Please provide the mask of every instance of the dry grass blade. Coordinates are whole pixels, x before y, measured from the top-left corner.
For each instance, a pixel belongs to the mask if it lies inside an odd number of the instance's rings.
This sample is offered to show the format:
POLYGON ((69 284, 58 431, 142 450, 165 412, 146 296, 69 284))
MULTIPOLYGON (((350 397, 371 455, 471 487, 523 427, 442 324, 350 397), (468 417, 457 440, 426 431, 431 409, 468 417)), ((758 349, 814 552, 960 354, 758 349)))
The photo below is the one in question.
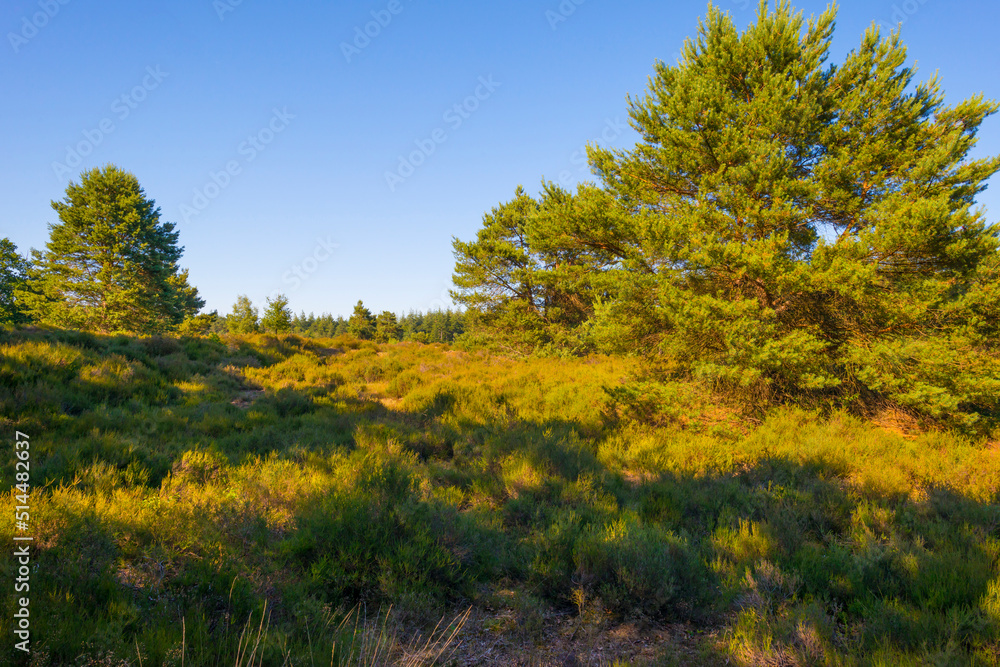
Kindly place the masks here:
POLYGON ((426 639, 421 641, 419 635, 414 635, 406 645, 400 639, 398 629, 392 624, 392 606, 372 622, 367 621, 365 613, 360 606, 351 610, 338 625, 335 631, 338 635, 349 627, 353 617, 354 625, 348 641, 340 643, 343 653, 337 654, 338 643, 334 642, 331 657, 331 666, 346 667, 356 665, 360 667, 373 667, 387 665, 397 665, 403 667, 429 667, 439 664, 442 658, 451 655, 461 643, 455 641, 471 614, 471 607, 445 624, 445 617, 441 618, 426 639))
POLYGON ((452 653, 457 649, 460 642, 456 644, 454 641, 458 634, 463 628, 467 621, 472 610, 471 605, 465 612, 454 619, 450 625, 453 626, 452 631, 445 641, 440 642, 440 649, 431 664, 436 664, 443 654, 450 648, 452 653))
POLYGON ((265 601, 264 607, 256 636, 247 633, 251 630, 252 614, 248 619, 243 631, 239 639, 235 667, 249 667, 253 667, 255 658, 258 660, 258 665, 263 664, 263 655, 257 655, 262 641, 266 636, 269 625, 269 615, 267 611, 267 602, 265 601), (250 647, 252 642, 254 644, 248 656, 247 652, 250 647), (243 660, 246 660, 245 666, 243 660))

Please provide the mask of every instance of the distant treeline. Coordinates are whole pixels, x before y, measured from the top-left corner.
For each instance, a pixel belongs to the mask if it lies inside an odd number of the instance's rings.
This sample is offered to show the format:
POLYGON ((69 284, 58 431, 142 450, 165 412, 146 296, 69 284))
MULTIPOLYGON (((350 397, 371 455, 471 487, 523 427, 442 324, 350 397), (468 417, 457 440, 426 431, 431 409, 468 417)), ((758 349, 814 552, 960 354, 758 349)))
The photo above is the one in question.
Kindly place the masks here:
MULTIPOLYGON (((397 319, 399 330, 398 340, 412 340, 420 342, 451 342, 464 332, 464 312, 448 309, 423 312, 411 311, 397 319)), ((325 313, 318 316, 301 312, 292 319, 292 332, 311 337, 329 337, 349 333, 349 319, 325 313)))
POLYGON ((220 316, 214 313, 197 317, 206 319, 207 333, 250 333, 259 331, 279 333, 290 333, 310 337, 331 337, 348 334, 363 339, 376 340, 380 342, 406 341, 451 343, 465 331, 465 314, 459 310, 439 309, 426 312, 411 311, 401 317, 387 310, 374 317, 360 300, 350 318, 335 316, 329 313, 318 315, 302 311, 296 315, 291 314, 285 305, 284 315, 279 315, 277 327, 268 317, 272 303, 262 319, 256 319, 256 308, 242 297, 234 306, 232 313, 227 316, 220 316))

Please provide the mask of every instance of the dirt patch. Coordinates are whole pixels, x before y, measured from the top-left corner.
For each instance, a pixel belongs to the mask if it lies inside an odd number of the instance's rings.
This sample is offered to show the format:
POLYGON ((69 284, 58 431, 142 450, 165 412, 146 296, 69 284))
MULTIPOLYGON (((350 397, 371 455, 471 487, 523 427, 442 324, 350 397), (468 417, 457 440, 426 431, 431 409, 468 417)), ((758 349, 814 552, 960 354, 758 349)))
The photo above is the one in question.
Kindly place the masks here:
POLYGON ((249 390, 240 392, 236 398, 229 403, 241 409, 245 409, 252 405, 256 400, 264 395, 264 390, 249 390))
POLYGON ((475 609, 459 637, 460 644, 452 656, 456 664, 464 666, 480 665, 491 666, 570 666, 611 665, 618 661, 626 661, 636 665, 660 664, 701 665, 725 665, 726 658, 717 653, 718 631, 700 629, 682 623, 656 626, 633 622, 616 623, 608 621, 595 624, 582 621, 580 617, 569 613, 555 613, 548 617, 540 634, 532 638, 520 638, 512 631, 496 632, 497 615, 475 609))
POLYGON ((643 471, 628 469, 623 471, 622 476, 627 483, 634 488, 637 488, 655 480, 658 477, 649 471, 643 471))
POLYGON ((891 408, 885 408, 877 413, 872 419, 873 423, 884 431, 909 439, 915 438, 925 431, 918 419, 902 410, 891 408))

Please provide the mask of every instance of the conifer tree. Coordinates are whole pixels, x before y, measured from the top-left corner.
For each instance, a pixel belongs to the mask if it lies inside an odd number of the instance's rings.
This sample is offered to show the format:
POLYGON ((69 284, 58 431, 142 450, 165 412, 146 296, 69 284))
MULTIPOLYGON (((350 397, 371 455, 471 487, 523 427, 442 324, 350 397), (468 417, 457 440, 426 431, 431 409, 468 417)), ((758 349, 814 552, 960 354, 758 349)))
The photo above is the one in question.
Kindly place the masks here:
POLYGON ((28 276, 30 265, 27 259, 18 254, 16 244, 4 237, 0 242, 0 324, 19 325, 27 322, 28 318, 24 311, 22 299, 17 293, 23 293, 28 276))
POLYGON ((258 309, 252 305, 251 300, 245 295, 239 295, 233 307, 232 312, 226 319, 227 326, 230 333, 243 334, 248 334, 257 332, 259 326, 258 315, 258 309))
POLYGON ((347 329, 350 334, 362 340, 369 340, 373 338, 375 333, 375 320, 370 311, 366 308, 360 299, 355 306, 353 313, 347 323, 347 329))
POLYGON ((376 320, 375 341, 382 343, 393 342, 399 340, 402 334, 402 329, 399 324, 395 313, 388 311, 384 311, 377 316, 376 320))
POLYGON ((629 100, 631 122, 641 139, 632 150, 587 149, 599 186, 583 185, 573 195, 547 183, 537 201, 519 190, 514 200, 493 210, 473 243, 456 242, 455 300, 469 307, 469 324, 503 340, 519 334, 528 352, 543 343, 589 346, 608 352, 633 352, 669 361, 669 367, 761 405, 768 399, 887 400, 937 417, 960 413, 967 424, 979 412, 996 410, 1000 379, 996 350, 1000 328, 1000 260, 997 225, 988 224, 974 200, 1000 166, 1000 157, 970 158, 981 123, 1000 107, 978 95, 949 107, 936 78, 918 84, 898 31, 886 35, 873 25, 841 65, 828 64, 836 7, 807 21, 784 0, 774 5, 761 0, 756 21, 741 33, 730 15, 713 5, 676 64, 657 63, 646 94, 629 100))
POLYGON ((456 264, 452 298, 469 309, 463 319, 474 338, 514 352, 527 353, 550 345, 583 349, 579 328, 593 315, 594 303, 609 292, 609 271, 629 267, 646 268, 637 252, 636 226, 641 224, 640 218, 621 208, 610 194, 587 183, 573 193, 551 183, 544 183, 539 198, 532 198, 519 186, 512 201, 501 204, 484 217, 484 225, 473 242, 453 241, 456 264))
POLYGON ((453 238, 453 249, 456 260, 453 282, 457 288, 450 293, 453 300, 471 309, 476 314, 471 325, 505 347, 522 352, 530 352, 544 340, 544 303, 536 275, 541 268, 529 245, 529 220, 538 207, 538 202, 518 186, 512 201, 500 204, 484 217, 475 241, 465 242, 453 238))
POLYGON ((216 329, 219 323, 218 311, 212 311, 208 313, 202 313, 186 318, 177 328, 177 333, 183 336, 204 336, 216 329))
POLYGON ((165 331, 181 323, 186 316, 193 315, 204 305, 195 288, 189 286, 187 271, 177 267, 184 248, 177 245, 178 235, 172 222, 162 222, 154 200, 148 198, 134 175, 111 165, 82 173, 80 184, 69 183, 64 201, 51 203, 61 222, 49 225, 50 238, 43 253, 35 253, 30 289, 22 294, 33 318, 41 323, 104 332, 152 333, 165 331))
POLYGON ((849 393, 875 391, 938 414, 985 396, 973 383, 954 383, 942 371, 951 350, 973 348, 966 301, 987 302, 981 291, 985 270, 996 264, 997 232, 972 205, 1000 164, 1000 158, 967 159, 981 122, 999 107, 977 96, 948 108, 936 78, 917 86, 898 32, 885 36, 873 25, 840 67, 826 65, 835 16, 834 7, 807 23, 783 1, 773 11, 761 1, 757 22, 740 34, 729 16, 713 6, 676 66, 659 63, 646 96, 631 100, 630 116, 643 141, 632 151, 590 150, 591 162, 607 189, 636 214, 650 217, 649 233, 641 244, 655 273, 631 271, 621 276, 616 296, 595 318, 595 328, 608 338, 677 357, 698 376, 757 394, 785 394, 844 386, 849 393))
POLYGON ((269 297, 266 300, 267 305, 260 321, 260 327, 264 332, 279 333, 285 333, 291 330, 292 320, 292 313, 288 305, 288 300, 286 296, 279 294, 273 298, 269 297))

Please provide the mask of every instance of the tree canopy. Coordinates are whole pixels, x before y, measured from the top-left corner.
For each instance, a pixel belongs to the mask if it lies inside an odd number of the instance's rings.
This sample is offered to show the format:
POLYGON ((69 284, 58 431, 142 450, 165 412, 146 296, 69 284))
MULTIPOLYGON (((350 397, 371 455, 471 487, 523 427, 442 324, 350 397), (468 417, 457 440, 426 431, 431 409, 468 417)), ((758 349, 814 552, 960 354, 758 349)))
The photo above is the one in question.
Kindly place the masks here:
POLYGON ((352 314, 348 321, 348 329, 349 333, 362 340, 369 340, 373 338, 375 334, 375 319, 368 308, 364 306, 363 301, 359 300, 355 306, 352 314))
POLYGON ((44 252, 34 251, 30 279, 21 296, 32 319, 41 323, 102 332, 156 333, 168 330, 199 311, 204 304, 195 288, 188 284, 188 273, 177 266, 182 253, 174 223, 160 221, 160 210, 144 192, 135 176, 113 165, 83 173, 79 184, 70 182, 64 200, 51 202, 61 222, 49 225, 50 237, 44 252))
POLYGON ((998 292, 998 233, 974 205, 988 178, 1000 168, 1000 157, 970 159, 980 125, 999 105, 977 96, 948 107, 936 77, 917 84, 898 31, 885 36, 873 25, 841 65, 828 64, 836 7, 807 21, 786 2, 761 2, 756 22, 740 33, 730 15, 713 6, 675 65, 657 62, 645 95, 629 99, 631 123, 641 138, 632 150, 587 149, 599 185, 583 184, 573 193, 546 182, 537 199, 521 190, 486 216, 475 242, 454 241, 456 299, 475 311, 469 318, 483 332, 525 352, 546 347, 639 353, 668 362, 673 368, 753 400, 802 396, 881 397, 935 415, 989 408, 1000 382, 995 353, 998 292))
POLYGON ((403 332, 395 314, 390 311, 382 311, 376 318, 376 326, 374 338, 376 342, 385 343, 397 341, 401 338, 403 332))
POLYGON ((258 309, 252 305, 251 300, 245 295, 239 295, 232 309, 232 313, 226 318, 226 324, 229 332, 233 333, 244 334, 255 333, 258 329, 259 324, 258 309))
POLYGON ((16 325, 25 323, 28 319, 23 310, 23 305, 15 294, 23 289, 27 278, 30 265, 27 259, 18 254, 16 244, 4 237, 0 242, 0 324, 16 325))
POLYGON ((279 333, 285 333, 291 330, 292 319, 293 315, 288 306, 288 298, 284 295, 279 294, 272 298, 268 297, 266 300, 267 306, 261 318, 260 324, 260 328, 266 332, 279 333))

